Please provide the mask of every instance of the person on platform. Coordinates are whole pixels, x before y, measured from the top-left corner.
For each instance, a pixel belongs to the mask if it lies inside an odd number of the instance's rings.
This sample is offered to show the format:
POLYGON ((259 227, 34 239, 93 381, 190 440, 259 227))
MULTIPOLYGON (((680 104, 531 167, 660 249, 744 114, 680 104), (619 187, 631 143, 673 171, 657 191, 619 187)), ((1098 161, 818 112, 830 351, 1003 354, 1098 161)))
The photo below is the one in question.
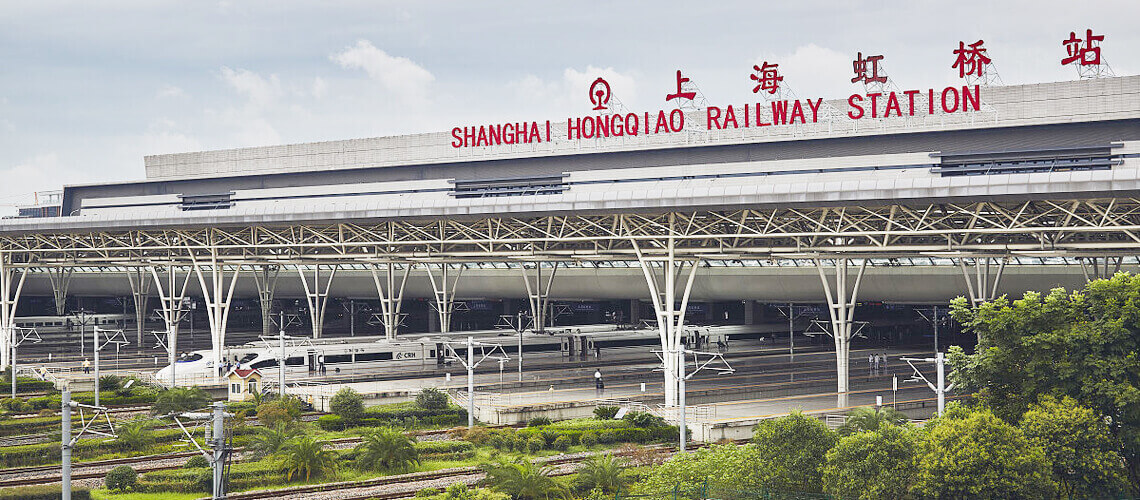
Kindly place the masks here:
POLYGON ((91 364, 89 360, 85 358, 82 364, 83 372, 85 374, 89 374, 91 369, 91 364))
POLYGON ((604 383, 602 379, 602 376, 599 370, 595 370, 594 374, 595 382, 596 393, 599 397, 603 394, 604 390, 604 383))

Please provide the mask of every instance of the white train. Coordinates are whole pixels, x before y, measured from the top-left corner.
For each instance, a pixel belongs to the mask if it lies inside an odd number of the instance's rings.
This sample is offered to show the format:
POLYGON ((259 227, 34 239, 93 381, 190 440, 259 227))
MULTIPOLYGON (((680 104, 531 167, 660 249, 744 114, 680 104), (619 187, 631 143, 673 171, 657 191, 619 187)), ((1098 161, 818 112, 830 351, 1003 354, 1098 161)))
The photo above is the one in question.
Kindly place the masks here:
MULTIPOLYGON (((39 333, 46 333, 79 331, 79 322, 76 316, 30 316, 16 317, 15 326, 23 328, 36 328, 39 333)), ((86 314, 84 329, 90 333, 92 326, 111 327, 120 326, 127 322, 133 324, 135 319, 133 315, 115 314, 99 314, 86 314)))
MULTIPOLYGON (((317 339, 296 338, 287 340, 285 348, 285 368, 291 379, 320 373, 323 367, 326 374, 365 373, 390 373, 403 367, 418 367, 447 363, 444 343, 451 343, 457 351, 463 351, 461 345, 469 336, 481 341, 501 344, 509 356, 518 350, 518 335, 503 329, 446 333, 407 334, 392 342, 383 337, 341 337, 317 339)), ((660 345, 657 329, 636 329, 618 330, 612 324, 549 328, 546 335, 538 335, 528 332, 522 338, 522 352, 561 352, 568 356, 588 355, 605 348, 660 345)), ((282 356, 279 341, 266 340, 223 349, 222 367, 215 367, 210 350, 193 351, 179 356, 174 370, 178 385, 211 383, 215 374, 223 375, 233 368, 252 368, 266 371, 265 376, 272 378, 277 371, 278 361, 282 356)), ((758 326, 704 326, 686 328, 685 344, 699 343, 701 347, 726 346, 730 336, 760 334, 766 327, 758 326)), ((169 384, 172 366, 167 365, 154 375, 162 384, 169 384)))

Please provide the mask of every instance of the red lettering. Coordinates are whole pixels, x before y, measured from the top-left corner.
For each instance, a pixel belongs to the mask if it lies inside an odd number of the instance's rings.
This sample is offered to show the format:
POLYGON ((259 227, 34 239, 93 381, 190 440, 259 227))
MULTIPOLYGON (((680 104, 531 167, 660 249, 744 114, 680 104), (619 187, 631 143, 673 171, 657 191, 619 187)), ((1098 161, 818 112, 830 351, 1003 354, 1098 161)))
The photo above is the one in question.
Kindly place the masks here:
POLYGON ((973 94, 971 94, 968 87, 963 86, 962 90, 963 94, 962 111, 964 112, 968 111, 968 107, 972 106, 974 111, 980 111, 980 86, 975 84, 973 94))
POLYGON ((928 114, 934 115, 934 91, 933 89, 929 89, 929 93, 928 102, 929 110, 928 114))
POLYGON ((895 92, 890 92, 884 114, 884 117, 890 117, 890 113, 892 109, 893 109, 897 116, 902 116, 899 103, 895 92))
POLYGON ((747 129, 750 125, 750 114, 748 109, 748 105, 747 104, 743 106, 743 112, 744 120, 745 124, 744 125, 747 129))
POLYGON ((594 119, 597 130, 597 138, 610 137, 610 129, 608 121, 603 117, 600 116, 594 119))
POLYGON ((791 117, 790 122, 794 123, 798 115, 801 124, 805 123, 804 113, 800 101, 796 100, 793 105, 791 117))
POLYGON ((958 109, 959 105, 959 95, 957 89, 953 87, 948 87, 943 90, 941 97, 941 102, 942 108, 945 113, 952 113, 958 109), (953 98, 953 107, 948 106, 947 94, 952 92, 953 98))
POLYGON ((581 136, 585 138, 592 138, 596 135, 597 129, 596 124, 593 117, 584 117, 582 120, 581 136), (587 124, 588 126, 589 132, 587 132, 587 124))
POLYGON ((574 140, 576 132, 579 138, 581 137, 581 117, 576 119, 568 119, 567 132, 567 140, 574 140))
MULTIPOLYGON (((720 124, 721 109, 714 106, 708 106, 706 110, 707 116, 707 129, 711 130, 715 128, 720 129, 722 128, 720 124)), ((728 109, 731 110, 731 104, 728 109)))
POLYGON ((632 136, 637 136, 639 133, 639 117, 634 113, 630 113, 626 115, 625 122, 626 134, 632 136))
POLYGON ((550 143, 551 137, 551 123, 548 119, 546 122, 546 141, 550 143))
POLYGON ((476 131, 474 127, 470 127, 470 132, 468 132, 468 127, 464 127, 464 147, 474 146, 476 139, 476 131))
MULTIPOLYGON (((530 133, 527 137, 527 144, 532 142, 537 143, 542 143, 542 138, 540 134, 537 122, 532 122, 530 133)), ((546 122, 547 128, 547 141, 549 141, 550 126, 550 122, 548 121, 546 122)))
POLYGON ((478 138, 475 145, 477 146, 485 146, 489 145, 487 137, 486 127, 481 125, 478 132, 478 138))
POLYGON ((670 124, 673 132, 681 132, 684 128, 684 123, 685 117, 684 112, 679 109, 675 109, 670 112, 669 118, 670 124))
POLYGON ((732 128, 739 128, 734 109, 732 105, 728 105, 725 111, 725 115, 724 128, 727 128, 731 122, 732 128))
POLYGON ((454 127, 452 130, 452 134, 453 140, 451 144, 453 148, 459 148, 463 145, 459 127, 454 127))
POLYGON ((654 134, 660 133, 663 128, 667 134, 670 130, 668 121, 665 114, 663 110, 658 112, 659 113, 654 131, 654 134))
POLYGON ((502 145, 502 130, 501 125, 489 125, 488 128, 488 145, 502 145))
POLYGON ((820 98, 815 101, 808 99, 807 103, 813 114, 813 123, 818 123, 818 112, 822 104, 822 98, 820 98))
POLYGON ((516 139, 515 132, 515 126, 510 123, 502 125, 503 142, 508 145, 514 144, 516 139))
POLYGON ((648 112, 644 112, 644 123, 645 125, 644 134, 647 135, 649 134, 649 123, 650 121, 648 112))
POLYGON ((771 126, 773 124, 766 122, 762 121, 761 108, 761 104, 756 102, 755 106, 756 120, 757 127, 771 126))
POLYGON ((920 92, 917 90, 908 90, 903 93, 909 97, 909 116, 915 116, 914 106, 915 100, 915 96, 920 92))
POLYGON ((775 101, 771 103, 772 111, 772 124, 777 125, 784 125, 788 123, 787 115, 788 107, 788 102, 784 100, 782 101, 775 101))
POLYGON ((612 135, 616 137, 624 135, 624 125, 621 120, 622 120, 622 115, 614 113, 616 114, 611 115, 609 119, 610 123, 609 125, 612 132, 612 135))
POLYGON ((877 107, 877 98, 883 94, 880 93, 871 93, 867 94, 870 99, 871 115, 872 118, 878 118, 877 107))
POLYGON ((864 115, 864 111, 863 107, 856 103, 857 101, 861 102, 863 100, 862 96, 856 94, 852 94, 848 100, 849 106, 858 112, 857 114, 852 111, 848 111, 847 115, 848 115, 850 119, 861 119, 864 115))

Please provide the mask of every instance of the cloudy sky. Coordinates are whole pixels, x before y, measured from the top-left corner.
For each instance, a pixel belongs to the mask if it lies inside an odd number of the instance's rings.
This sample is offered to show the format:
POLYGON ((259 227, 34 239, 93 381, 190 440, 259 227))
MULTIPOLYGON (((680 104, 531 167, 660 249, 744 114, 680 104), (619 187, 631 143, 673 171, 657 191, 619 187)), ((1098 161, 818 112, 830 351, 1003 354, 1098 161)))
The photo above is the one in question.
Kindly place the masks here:
POLYGON ((1140 1, 981 1, 936 2, 696 1, 543 2, 525 1, 328 1, 4 0, 0 6, 0 213, 9 213, 13 204, 31 201, 31 193, 67 184, 142 179, 143 155, 449 130, 454 125, 512 120, 558 118, 589 113, 585 87, 597 76, 607 76, 616 96, 631 110, 659 110, 679 68, 700 87, 710 103, 749 102, 752 98, 751 65, 764 61, 778 63, 787 83, 802 97, 840 98, 861 89, 850 83, 855 52, 884 55, 884 68, 900 88, 930 88, 956 82, 952 50, 981 38, 1005 84, 1074 80, 1075 70, 1059 64, 1069 32, 1104 34, 1103 56, 1119 76, 1140 72, 1140 1))

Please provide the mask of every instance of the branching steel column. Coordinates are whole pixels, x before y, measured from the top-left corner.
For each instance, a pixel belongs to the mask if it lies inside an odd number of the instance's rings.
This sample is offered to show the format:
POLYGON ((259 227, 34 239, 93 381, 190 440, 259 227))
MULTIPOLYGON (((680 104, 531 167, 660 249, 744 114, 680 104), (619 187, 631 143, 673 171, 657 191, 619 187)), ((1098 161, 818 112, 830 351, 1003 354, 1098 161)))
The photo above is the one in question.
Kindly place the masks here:
MULTIPOLYGON (((189 310, 183 307, 183 301, 185 297, 192 273, 187 271, 179 286, 176 266, 170 265, 165 268, 165 282, 154 265, 147 267, 153 278, 160 298, 160 314, 166 326, 166 343, 169 365, 174 368, 177 360, 177 342, 179 326, 184 316, 189 310)), ((175 369, 172 368, 171 387, 175 387, 177 383, 175 369)))
POLYGON ((666 406, 678 406, 678 382, 676 378, 678 358, 675 354, 680 348, 684 330, 685 314, 696 271, 701 261, 677 259, 673 238, 669 237, 666 242, 664 255, 650 256, 645 254, 636 240, 631 240, 635 250, 649 290, 651 299, 657 318, 657 324, 663 353, 665 400, 666 406), (680 306, 677 308, 677 285, 685 266, 689 267, 688 275, 680 291, 680 306), (660 265, 662 275, 660 281, 655 270, 660 265))
POLYGON ((462 274, 463 266, 458 266, 453 279, 449 281, 449 265, 445 263, 434 264, 426 262, 425 267, 434 292, 434 300, 433 307, 437 311, 440 323, 440 330, 442 334, 450 331, 450 323, 454 307, 454 300, 457 284, 462 274), (439 265, 439 277, 435 276, 434 269, 435 265, 439 265))
POLYGON ((66 299, 73 271, 72 267, 59 266, 48 268, 48 275, 53 291, 53 299, 57 316, 64 316, 66 312, 66 299))
POLYGON ((977 307, 983 303, 992 301, 997 298, 1001 278, 1005 267, 1008 262, 1007 258, 980 257, 972 259, 972 270, 967 266, 965 258, 957 259, 965 279, 972 306, 977 307))
POLYGON ((274 265, 262 265, 252 273, 254 277, 258 291, 258 295, 261 312, 262 322, 262 334, 266 336, 272 335, 276 333, 272 320, 272 308, 277 280, 280 270, 280 266, 274 265))
POLYGON ((132 293, 132 297, 136 318, 136 347, 141 349, 143 342, 142 338, 145 325, 147 304, 149 297, 151 287, 153 283, 146 267, 133 267, 127 269, 126 273, 132 293))
POLYGON ((10 366, 13 360, 10 359, 11 343, 15 326, 17 306, 28 271, 26 268, 13 266, 11 253, 0 254, 0 368, 6 368, 10 366))
POLYGON ((1121 256, 1109 256, 1105 257, 1077 257, 1082 267, 1086 282, 1101 279, 1107 279, 1111 278, 1120 271, 1123 259, 1121 256))
POLYGON ((520 267, 528 295, 533 321, 533 332, 538 333, 544 333, 549 314, 549 295, 551 287, 559 266, 559 262, 553 262, 544 284, 542 262, 536 262, 533 284, 525 263, 520 267))
POLYGON ((397 281, 395 263, 388 262, 381 264, 374 264, 369 266, 379 296, 381 307, 381 319, 383 323, 386 338, 390 340, 395 339, 399 325, 403 295, 408 277, 413 266, 409 263, 404 265, 402 276, 397 281), (382 281, 376 270, 384 265, 386 278, 382 281))
POLYGON ((859 288, 868 261, 863 258, 852 286, 848 287, 848 258, 836 258, 834 263, 835 271, 835 281, 833 287, 825 271, 825 264, 818 258, 814 259, 825 293, 828 304, 831 323, 831 333, 834 339, 836 350, 837 376, 837 391, 839 395, 839 407, 845 407, 847 394, 849 390, 849 370, 850 342, 853 331, 853 320, 859 288))
POLYGON ((226 270, 218 261, 216 253, 212 252, 209 258, 209 280, 207 280, 203 264, 191 253, 193 267, 201 288, 205 302, 211 334, 211 340, 213 359, 212 371, 215 383, 219 381, 221 376, 220 369, 222 365, 222 352, 225 346, 225 338, 231 301, 237 280, 240 274, 241 265, 234 266, 226 287, 226 270))
POLYGON ((323 322, 331 284, 339 267, 338 265, 330 265, 330 270, 325 280, 323 288, 321 284, 322 278, 320 272, 322 265, 316 263, 313 267, 313 277, 311 286, 301 264, 296 266, 297 271, 303 283, 307 304, 309 309, 313 338, 320 338, 323 328, 323 322))

